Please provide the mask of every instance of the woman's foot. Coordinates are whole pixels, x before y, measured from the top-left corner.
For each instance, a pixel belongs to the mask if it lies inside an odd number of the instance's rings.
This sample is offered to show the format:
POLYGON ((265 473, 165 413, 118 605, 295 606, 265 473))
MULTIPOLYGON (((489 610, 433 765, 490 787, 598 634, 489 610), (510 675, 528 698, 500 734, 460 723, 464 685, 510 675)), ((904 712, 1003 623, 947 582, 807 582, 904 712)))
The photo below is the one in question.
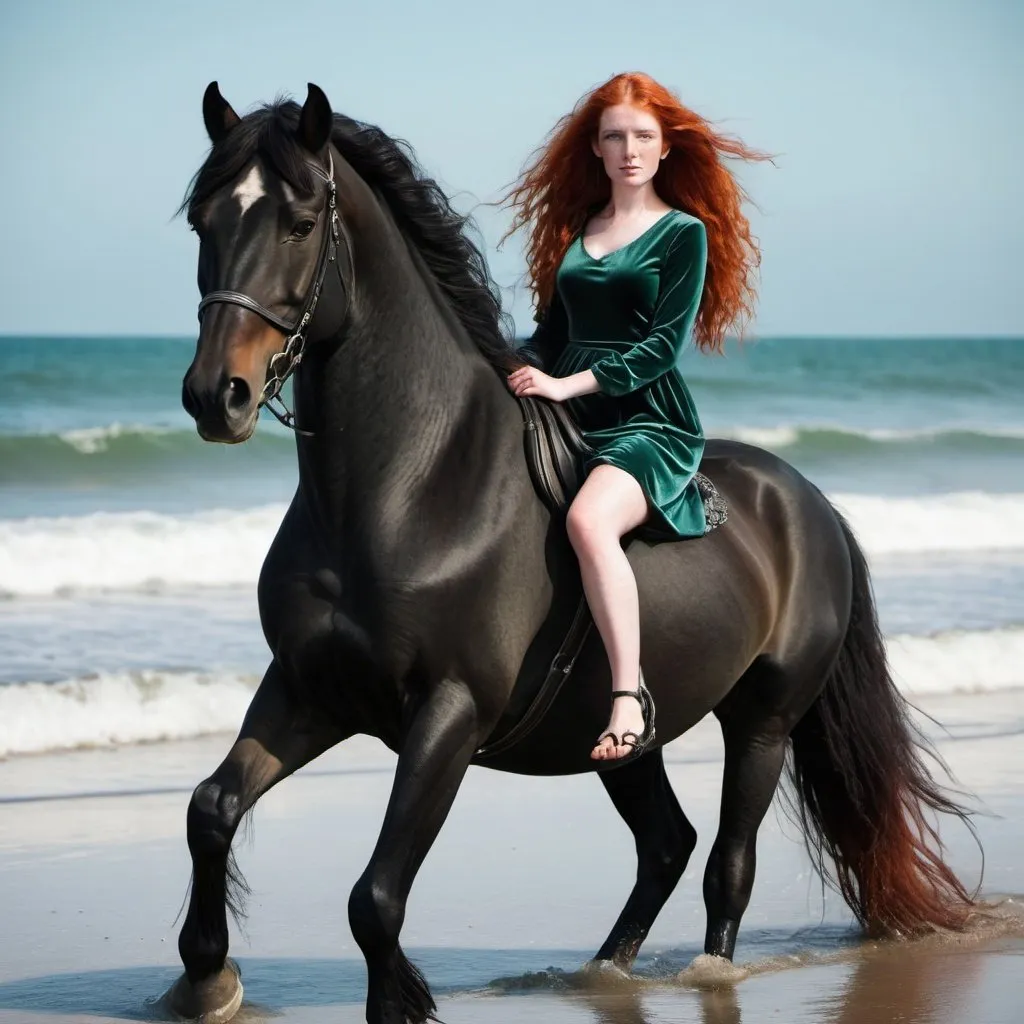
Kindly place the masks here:
POLYGON ((615 760, 641 753, 653 737, 653 701, 643 682, 642 674, 638 689, 634 691, 613 691, 612 712, 609 725, 592 750, 591 758, 597 760, 615 760), (645 721, 645 709, 649 717, 650 721, 645 721))

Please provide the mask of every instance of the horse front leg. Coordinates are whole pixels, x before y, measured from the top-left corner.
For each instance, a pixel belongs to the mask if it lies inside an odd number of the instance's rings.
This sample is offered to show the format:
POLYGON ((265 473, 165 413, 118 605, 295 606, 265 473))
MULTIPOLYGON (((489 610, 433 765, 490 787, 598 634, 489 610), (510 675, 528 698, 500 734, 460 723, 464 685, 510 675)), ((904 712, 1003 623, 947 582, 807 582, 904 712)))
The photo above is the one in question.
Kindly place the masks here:
POLYGON ((434 1017, 436 1007, 424 977, 405 957, 398 943, 412 882, 448 813, 475 750, 491 723, 480 723, 475 703, 465 685, 447 681, 430 694, 416 713, 400 753, 393 788, 379 838, 368 865, 352 891, 349 904, 351 930, 366 959, 368 971, 367 1014, 368 1024, 418 1024, 434 1017))
POLYGON ((239 734, 228 755, 212 775, 196 787, 187 811, 187 838, 193 864, 190 904, 177 944, 186 971, 167 994, 171 1009, 181 1017, 212 1022, 229 1021, 241 1002, 242 990, 237 966, 227 960, 228 944, 227 906, 240 915, 245 885, 233 863, 230 846, 242 817, 273 785, 352 733, 324 721, 324 716, 293 700, 280 669, 272 663, 254 696, 239 734))

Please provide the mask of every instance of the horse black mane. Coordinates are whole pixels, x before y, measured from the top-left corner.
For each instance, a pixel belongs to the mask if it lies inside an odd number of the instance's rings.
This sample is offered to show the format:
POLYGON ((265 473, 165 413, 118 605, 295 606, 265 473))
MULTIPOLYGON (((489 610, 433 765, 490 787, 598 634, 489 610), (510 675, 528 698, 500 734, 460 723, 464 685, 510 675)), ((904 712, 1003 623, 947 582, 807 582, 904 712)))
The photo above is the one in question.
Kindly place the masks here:
MULTIPOLYGON (((410 144, 390 137, 379 128, 336 113, 333 118, 332 142, 361 178, 381 195, 401 230, 417 248, 451 306, 478 349, 500 373, 520 364, 512 341, 511 318, 502 311, 499 292, 489 275, 482 249, 466 234, 473 221, 455 211, 440 186, 420 169, 410 144)), ((191 182, 181 207, 192 224, 198 207, 233 180, 254 157, 259 155, 292 187, 306 196, 315 192, 315 178, 306 161, 308 157, 295 138, 300 112, 298 103, 280 99, 246 115, 209 154, 191 182)))

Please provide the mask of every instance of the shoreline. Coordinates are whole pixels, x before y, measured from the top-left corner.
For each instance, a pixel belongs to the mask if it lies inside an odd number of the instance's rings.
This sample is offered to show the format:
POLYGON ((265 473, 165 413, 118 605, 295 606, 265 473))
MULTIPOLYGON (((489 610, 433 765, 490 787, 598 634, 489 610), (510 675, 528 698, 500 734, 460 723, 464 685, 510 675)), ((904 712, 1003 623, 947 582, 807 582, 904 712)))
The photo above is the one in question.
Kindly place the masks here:
MULTIPOLYGON (((774 805, 760 833, 758 874, 736 951, 744 979, 715 993, 664 978, 594 991, 573 986, 575 974, 599 945, 631 886, 636 864, 630 835, 590 775, 538 780, 473 768, 412 891, 402 944, 425 969, 445 1021, 617 1024, 732 1024, 767 1019, 778 1010, 790 1021, 877 1021, 880 1005, 937 1024, 976 1020, 991 1024, 1014 1020, 1023 931, 960 946, 863 942, 838 896, 821 890, 796 829, 774 805), (950 1004, 961 1017, 931 1005, 955 977, 965 993, 950 1004), (988 1014, 974 1017, 964 1000, 988 1014)), ((145 1003, 159 996, 179 972, 176 919, 190 872, 183 820, 190 792, 227 752, 231 737, 220 735, 200 739, 38 755, 0 762, 0 896, 8 926, 0 940, 0 1024, 153 1019, 145 1003)), ((254 891, 244 934, 232 925, 232 953, 242 966, 250 1010, 238 1020, 361 1021, 366 972, 347 926, 346 897, 372 850, 390 788, 394 756, 376 740, 359 736, 334 749, 266 795, 234 843, 238 859, 254 891)), ((994 815, 976 819, 986 853, 985 894, 1024 892, 1018 849, 1024 840, 1024 690, 977 697, 942 695, 916 701, 945 728, 919 721, 960 782, 994 815)), ((652 929, 637 965, 641 974, 682 971, 701 953, 704 922, 700 877, 716 827, 722 741, 715 721, 707 719, 665 749, 668 772, 681 804, 698 831, 698 847, 676 892, 652 929)), ((949 861, 970 885, 977 877, 980 859, 965 829, 946 829, 949 861)))

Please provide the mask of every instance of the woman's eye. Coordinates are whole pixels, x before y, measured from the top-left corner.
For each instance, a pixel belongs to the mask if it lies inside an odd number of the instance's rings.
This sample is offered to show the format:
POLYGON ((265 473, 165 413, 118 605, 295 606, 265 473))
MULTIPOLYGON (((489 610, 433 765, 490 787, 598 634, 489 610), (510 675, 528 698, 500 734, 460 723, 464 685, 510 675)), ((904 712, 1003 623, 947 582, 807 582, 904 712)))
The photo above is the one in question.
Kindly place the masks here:
POLYGON ((294 228, 292 233, 293 237, 302 238, 307 238, 315 227, 315 221, 310 219, 306 219, 299 222, 294 228))

